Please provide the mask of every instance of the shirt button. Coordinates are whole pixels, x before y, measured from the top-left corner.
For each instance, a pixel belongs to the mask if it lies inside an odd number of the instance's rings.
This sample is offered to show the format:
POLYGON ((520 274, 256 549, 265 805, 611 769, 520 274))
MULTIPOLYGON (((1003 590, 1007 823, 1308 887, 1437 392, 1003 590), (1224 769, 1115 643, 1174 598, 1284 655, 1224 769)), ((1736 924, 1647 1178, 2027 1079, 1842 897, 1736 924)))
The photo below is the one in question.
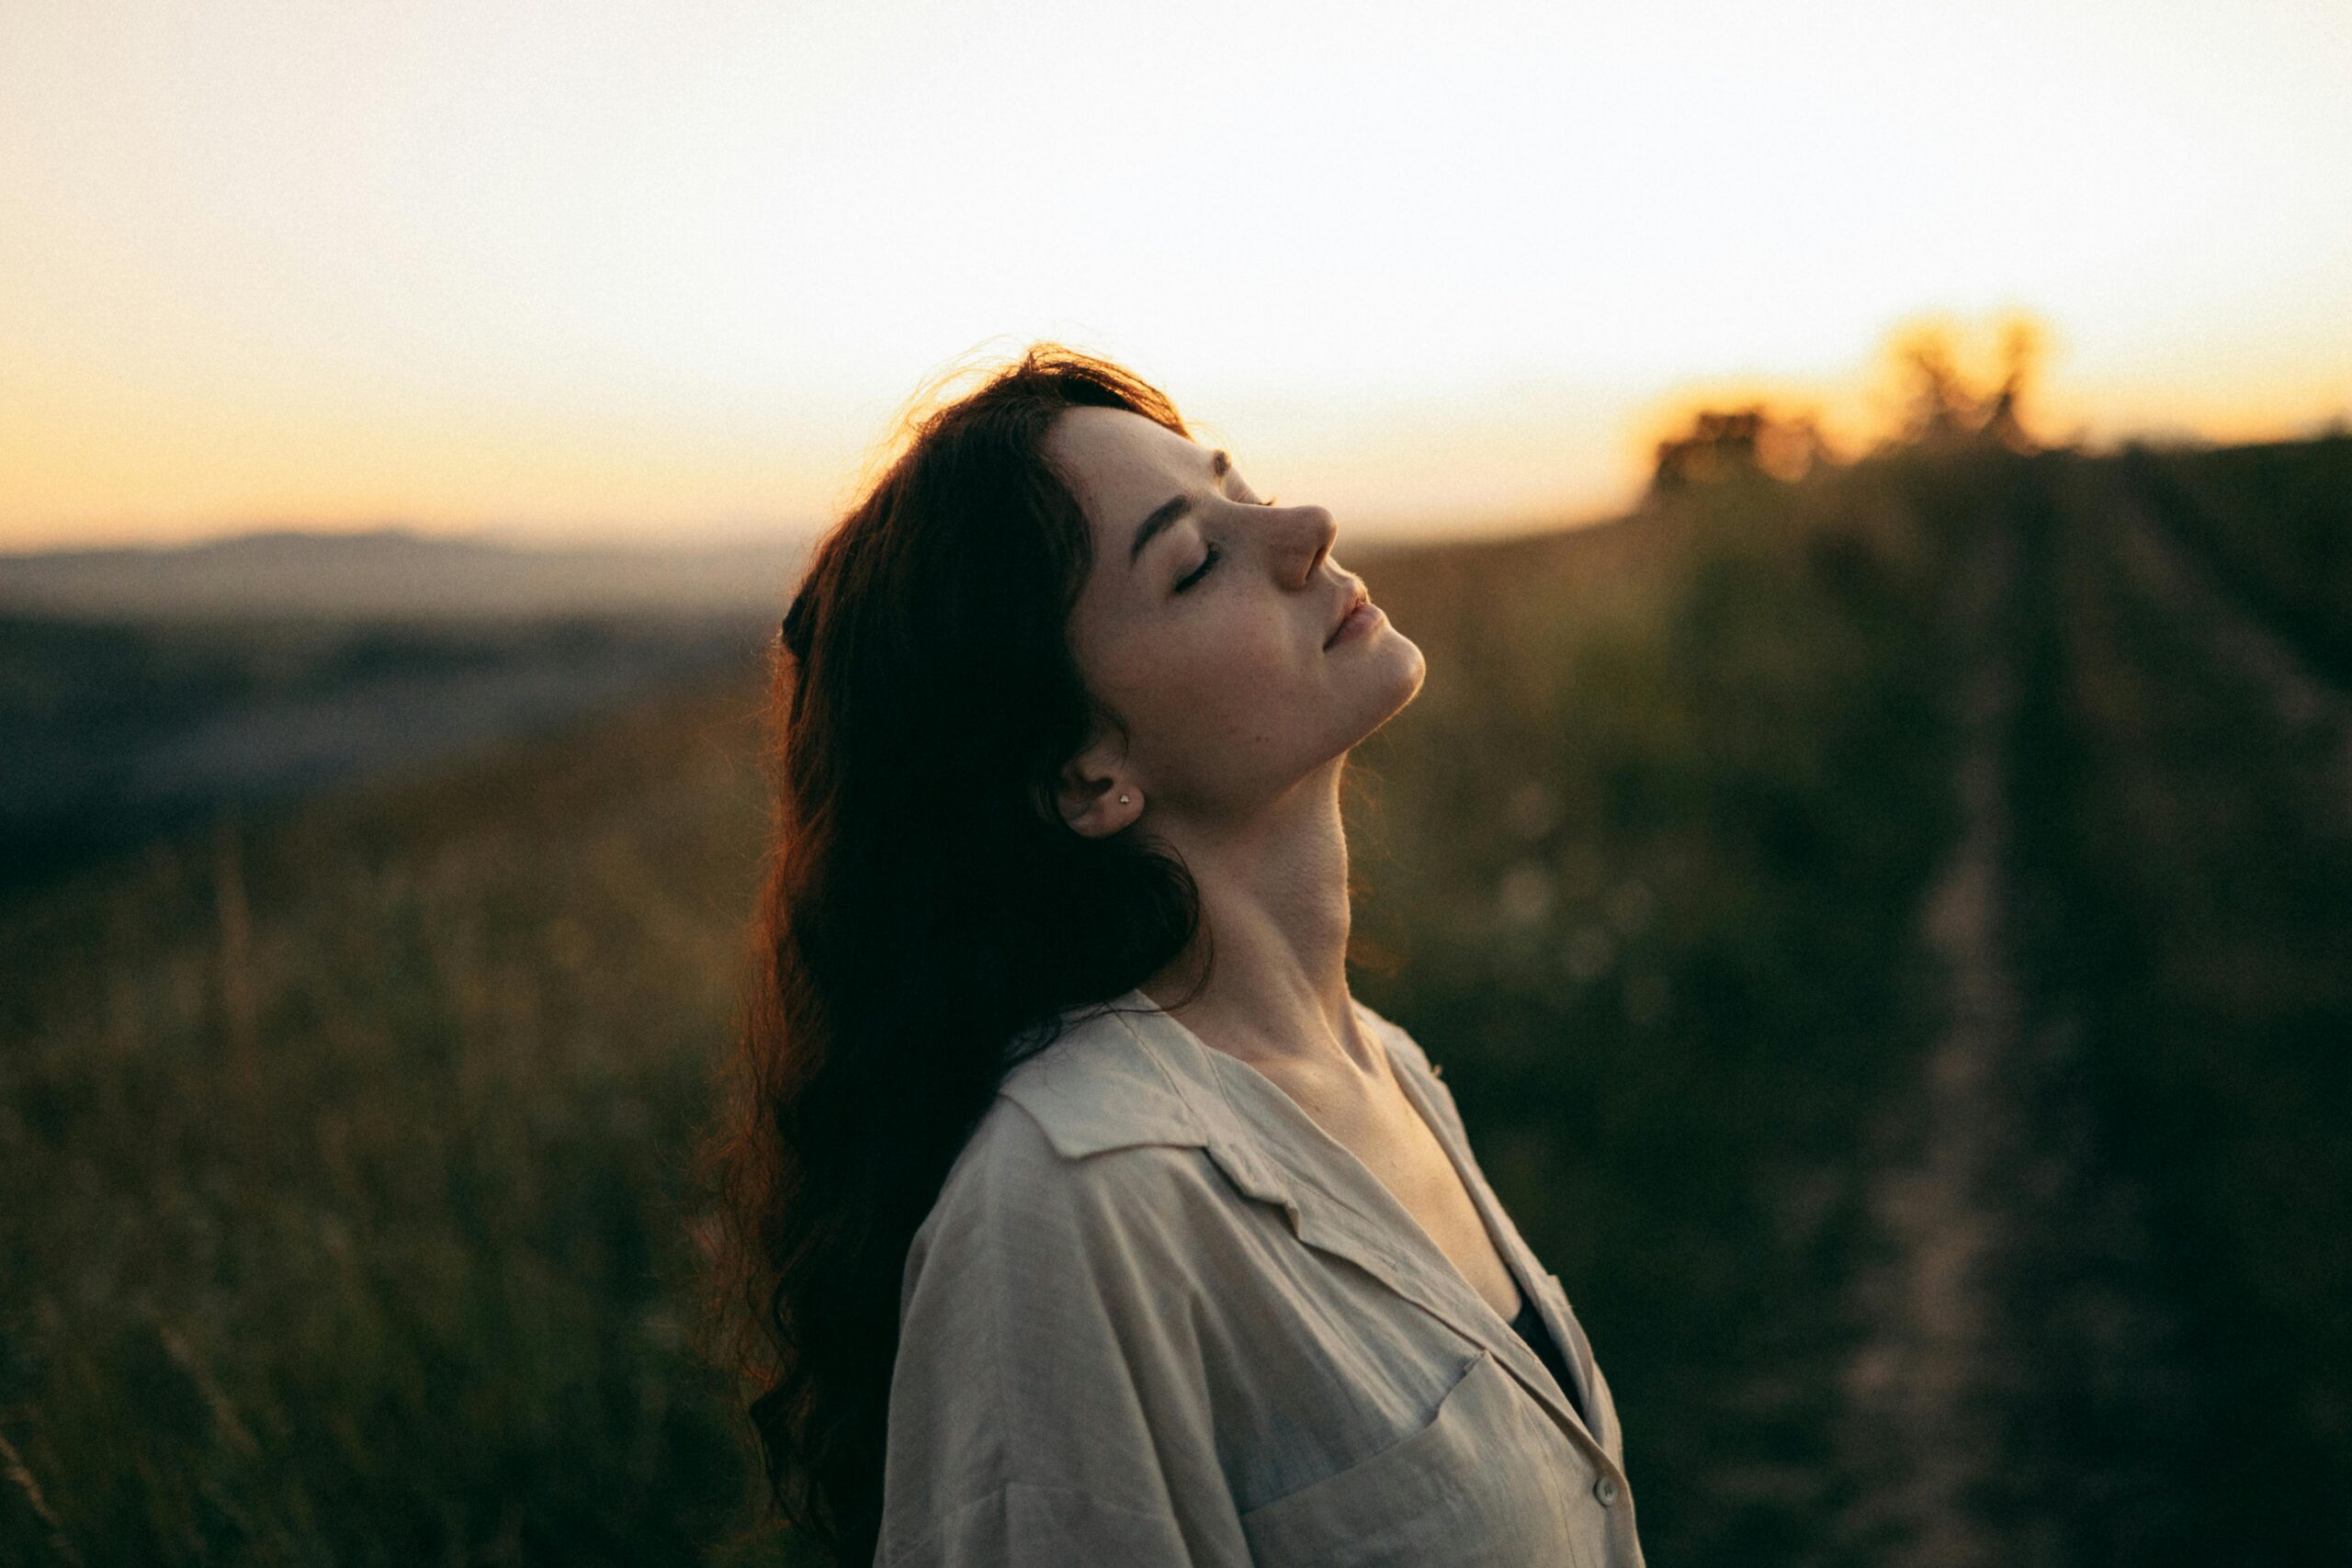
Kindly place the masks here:
POLYGON ((1595 1496, 1605 1506, 1611 1506, 1617 1500, 1619 1494, 1618 1484, 1612 1477, 1603 1474, 1596 1483, 1593 1489, 1595 1496))

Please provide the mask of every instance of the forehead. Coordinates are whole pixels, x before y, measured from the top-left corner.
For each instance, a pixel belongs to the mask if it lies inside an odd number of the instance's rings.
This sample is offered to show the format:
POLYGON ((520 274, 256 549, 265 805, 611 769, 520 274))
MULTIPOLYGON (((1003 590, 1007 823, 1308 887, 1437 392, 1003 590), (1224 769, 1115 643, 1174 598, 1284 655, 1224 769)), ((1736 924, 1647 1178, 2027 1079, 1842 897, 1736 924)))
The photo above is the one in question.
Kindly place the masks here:
POLYGON ((1101 541, 1127 529, 1179 491, 1196 485, 1209 473, 1210 455, 1192 441, 1146 417, 1123 409, 1083 407, 1066 410, 1057 418, 1045 441, 1046 455, 1074 492, 1101 541))

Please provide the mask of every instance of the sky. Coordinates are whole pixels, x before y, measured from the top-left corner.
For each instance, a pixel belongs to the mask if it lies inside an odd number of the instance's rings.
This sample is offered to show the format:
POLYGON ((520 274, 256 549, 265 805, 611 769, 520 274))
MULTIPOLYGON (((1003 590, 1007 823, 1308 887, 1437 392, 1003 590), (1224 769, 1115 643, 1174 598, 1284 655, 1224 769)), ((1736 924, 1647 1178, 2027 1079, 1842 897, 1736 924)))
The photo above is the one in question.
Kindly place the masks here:
POLYGON ((270 526, 381 526, 654 544, 821 525, 868 479, 908 400, 949 369, 1047 337, 1114 355, 1160 385, 1263 494, 1322 501, 1363 534, 1470 533, 1603 513, 1633 496, 1651 442, 1694 401, 1765 390, 1860 425, 1889 334, 1927 315, 1970 328, 2023 310, 2048 334, 2043 428, 2098 440, 2135 433, 2236 439, 2302 434, 2352 413, 2352 12, 2346 0, 1847 0, 1193 5, 436 0, 0 0, 0 549, 183 539, 270 526))

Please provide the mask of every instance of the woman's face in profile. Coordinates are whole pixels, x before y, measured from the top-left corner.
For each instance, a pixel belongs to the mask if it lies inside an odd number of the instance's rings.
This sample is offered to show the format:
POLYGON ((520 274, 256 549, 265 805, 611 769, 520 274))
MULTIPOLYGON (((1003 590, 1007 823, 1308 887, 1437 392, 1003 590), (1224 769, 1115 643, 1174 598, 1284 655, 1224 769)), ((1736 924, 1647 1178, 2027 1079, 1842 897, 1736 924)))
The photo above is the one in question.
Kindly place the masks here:
POLYGON ((1209 827, 1239 822, 1374 731, 1416 695, 1426 670, 1422 652, 1371 607, 1341 626, 1362 585, 1329 555, 1337 528, 1320 505, 1265 505, 1226 457, 1124 409, 1069 409, 1057 418, 1045 443, 1046 458, 1072 489, 1092 528, 1094 564, 1069 623, 1070 646, 1092 694, 1125 720, 1129 737, 1101 736, 1078 762, 1087 780, 1117 779, 1073 824, 1087 831, 1117 831, 1148 806, 1156 817, 1209 827), (1122 789, 1138 797, 1124 809, 1115 804, 1122 789))

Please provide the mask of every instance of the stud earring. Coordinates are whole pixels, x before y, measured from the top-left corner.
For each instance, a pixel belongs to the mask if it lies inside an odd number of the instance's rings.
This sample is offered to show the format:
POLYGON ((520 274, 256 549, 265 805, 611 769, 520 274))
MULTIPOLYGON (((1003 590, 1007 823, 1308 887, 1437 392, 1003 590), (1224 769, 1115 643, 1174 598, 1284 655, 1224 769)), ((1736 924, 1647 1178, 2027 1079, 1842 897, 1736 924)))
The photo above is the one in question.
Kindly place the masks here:
POLYGON ((1125 805, 1129 800, 1129 796, 1124 793, 1119 798, 1121 803, 1125 805))

